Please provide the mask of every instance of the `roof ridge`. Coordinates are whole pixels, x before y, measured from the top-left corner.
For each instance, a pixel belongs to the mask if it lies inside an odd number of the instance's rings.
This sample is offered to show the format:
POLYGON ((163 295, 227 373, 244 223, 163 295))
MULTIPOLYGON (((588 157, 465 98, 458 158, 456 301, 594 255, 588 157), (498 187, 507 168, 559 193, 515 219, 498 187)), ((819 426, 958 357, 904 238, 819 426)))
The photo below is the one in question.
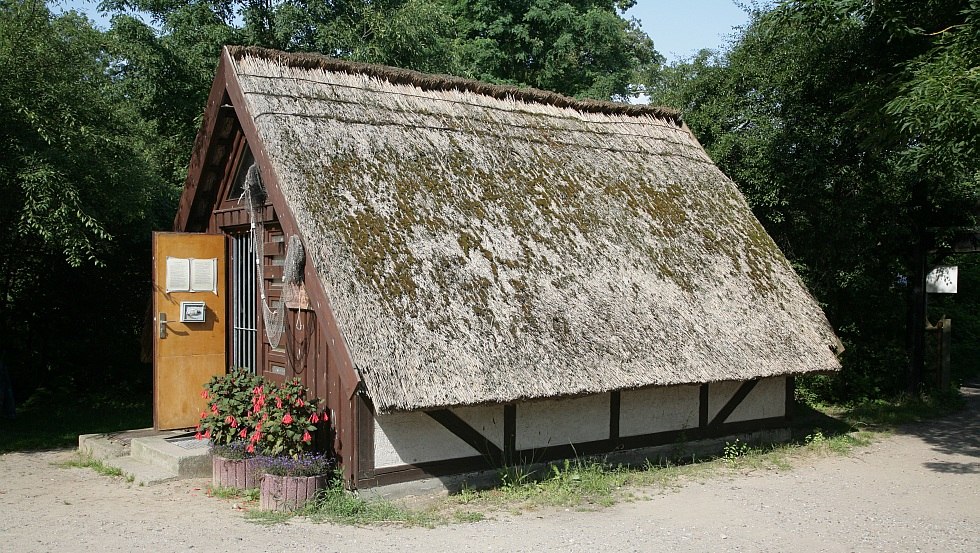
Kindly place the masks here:
POLYGON ((450 75, 432 74, 388 66, 341 60, 317 53, 287 52, 254 46, 225 46, 233 59, 239 60, 247 56, 275 60, 288 66, 365 75, 385 80, 394 84, 408 84, 427 91, 461 90, 499 99, 512 99, 529 103, 537 103, 578 110, 583 112, 633 116, 651 116, 668 121, 679 127, 683 124, 680 112, 670 108, 646 105, 637 105, 598 100, 576 99, 553 92, 528 87, 524 88, 510 85, 492 84, 450 75))

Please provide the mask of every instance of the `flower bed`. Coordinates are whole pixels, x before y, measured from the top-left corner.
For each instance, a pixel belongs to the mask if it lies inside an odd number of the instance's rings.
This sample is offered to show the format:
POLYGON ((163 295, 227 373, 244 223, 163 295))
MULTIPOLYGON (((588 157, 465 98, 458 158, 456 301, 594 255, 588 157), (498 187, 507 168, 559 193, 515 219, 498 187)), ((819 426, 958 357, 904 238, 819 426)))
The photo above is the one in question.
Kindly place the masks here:
POLYGON ((202 414, 196 438, 212 440, 212 482, 216 486, 244 489, 262 487, 259 476, 260 472, 268 472, 277 477, 302 478, 302 482, 284 481, 280 478, 271 478, 265 503, 275 510, 295 509, 310 499, 332 469, 332 461, 328 457, 305 453, 312 448, 318 426, 327 421, 327 415, 321 411, 320 400, 308 399, 308 392, 297 378, 280 384, 253 375, 245 369, 234 369, 226 375, 212 378, 201 393, 208 401, 208 408, 202 414), (303 495, 301 490, 310 490, 309 498, 303 495))
POLYGON ((264 510, 283 511, 295 510, 301 508, 315 497, 318 491, 327 487, 332 479, 333 461, 328 457, 316 454, 301 454, 294 457, 282 456, 261 457, 256 459, 263 472, 260 485, 260 508, 264 510))

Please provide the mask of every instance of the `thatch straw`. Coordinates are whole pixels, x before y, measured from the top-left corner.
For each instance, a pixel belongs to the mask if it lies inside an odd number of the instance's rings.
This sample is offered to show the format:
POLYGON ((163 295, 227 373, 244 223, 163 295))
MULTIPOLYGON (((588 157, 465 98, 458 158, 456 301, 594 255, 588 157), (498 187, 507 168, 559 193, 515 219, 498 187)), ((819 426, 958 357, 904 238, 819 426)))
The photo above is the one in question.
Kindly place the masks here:
POLYGON ((680 112, 670 108, 645 105, 638 105, 586 99, 574 99, 552 92, 532 88, 490 84, 454 76, 426 74, 415 71, 387 66, 346 61, 313 53, 289 53, 257 47, 228 46, 229 53, 236 60, 246 57, 264 58, 297 69, 316 69, 324 71, 368 76, 394 84, 409 84, 423 91, 439 91, 454 90, 471 92, 497 99, 512 99, 524 102, 548 104, 558 107, 567 107, 586 112, 631 115, 649 115, 672 121, 679 126, 681 122, 680 112))
POLYGON ((838 369, 839 342, 823 314, 732 183, 716 168, 691 135, 661 113, 587 109, 582 105, 492 93, 479 86, 418 86, 444 78, 403 73, 308 57, 237 48, 234 53, 236 75, 280 185, 297 222, 369 395, 380 412, 576 395, 647 386, 733 380, 838 369))

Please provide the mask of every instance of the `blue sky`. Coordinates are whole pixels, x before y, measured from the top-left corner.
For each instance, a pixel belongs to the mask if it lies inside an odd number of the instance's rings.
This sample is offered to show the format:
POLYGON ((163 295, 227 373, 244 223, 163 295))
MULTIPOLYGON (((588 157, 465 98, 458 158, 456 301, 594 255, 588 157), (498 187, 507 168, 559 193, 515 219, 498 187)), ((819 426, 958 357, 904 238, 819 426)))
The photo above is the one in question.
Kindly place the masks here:
POLYGON ((637 5, 626 13, 627 17, 633 17, 639 20, 643 29, 653 40, 656 49, 670 61, 691 57, 703 48, 720 49, 729 42, 735 32, 735 27, 743 25, 749 21, 747 13, 735 5, 735 0, 638 0, 637 5))
MULTIPOLYGON (((734 32, 734 28, 747 22, 748 16, 743 10, 735 5, 735 0, 638 0, 637 5, 626 13, 627 17, 634 17, 639 20, 644 31, 653 38, 656 48, 670 61, 693 56, 701 48, 719 49, 727 43, 734 32)), ((60 5, 65 9, 74 8, 84 12, 101 27, 108 27, 108 21, 97 13, 98 0, 64 0, 60 5)))

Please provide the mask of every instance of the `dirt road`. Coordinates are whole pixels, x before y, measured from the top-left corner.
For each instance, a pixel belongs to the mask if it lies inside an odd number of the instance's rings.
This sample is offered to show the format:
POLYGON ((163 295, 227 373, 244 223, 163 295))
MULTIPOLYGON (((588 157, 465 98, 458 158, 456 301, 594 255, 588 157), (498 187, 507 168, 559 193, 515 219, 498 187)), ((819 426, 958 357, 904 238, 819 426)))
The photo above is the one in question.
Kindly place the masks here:
POLYGON ((680 490, 594 512, 558 511, 496 516, 491 520, 432 528, 371 527, 361 528, 298 521, 266 527, 248 521, 227 501, 205 497, 204 480, 179 482, 148 488, 134 487, 86 469, 56 468, 51 464, 71 457, 72 451, 0 455, 0 552, 190 551, 344 551, 450 551, 457 553, 472 551, 797 551, 980 552, 980 389, 968 389, 970 409, 946 420, 915 425, 847 457, 813 458, 788 471, 743 474, 688 484, 680 490))

